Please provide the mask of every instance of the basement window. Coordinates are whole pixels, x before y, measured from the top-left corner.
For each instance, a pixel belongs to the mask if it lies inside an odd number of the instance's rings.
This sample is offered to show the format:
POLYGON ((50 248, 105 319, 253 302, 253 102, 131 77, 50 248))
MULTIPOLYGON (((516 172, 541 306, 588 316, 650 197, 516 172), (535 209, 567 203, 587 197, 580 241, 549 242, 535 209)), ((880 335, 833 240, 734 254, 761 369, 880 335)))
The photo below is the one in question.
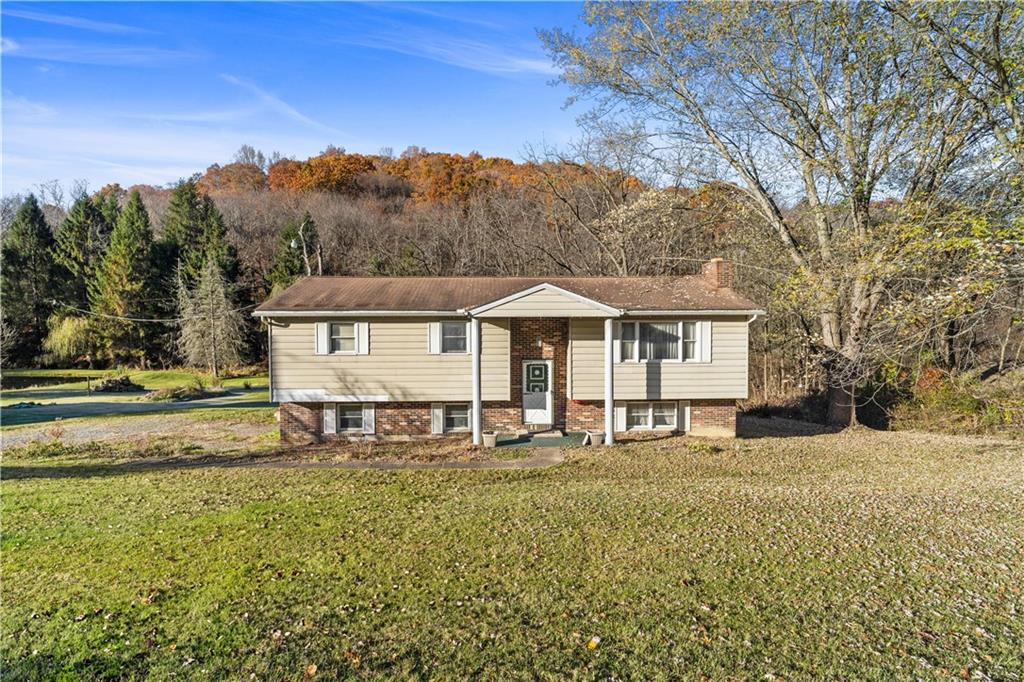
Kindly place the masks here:
POLYGON ((338 405, 338 411, 337 426, 338 432, 362 432, 363 428, 363 404, 347 404, 343 403, 338 405))
POLYGON ((446 432, 455 431, 464 431, 470 429, 470 421, 469 419, 470 409, 468 404, 446 404, 444 407, 444 429, 446 432))
POLYGON ((651 429, 675 429, 678 423, 677 414, 677 406, 675 402, 631 402, 626 405, 626 428, 642 430, 651 429))

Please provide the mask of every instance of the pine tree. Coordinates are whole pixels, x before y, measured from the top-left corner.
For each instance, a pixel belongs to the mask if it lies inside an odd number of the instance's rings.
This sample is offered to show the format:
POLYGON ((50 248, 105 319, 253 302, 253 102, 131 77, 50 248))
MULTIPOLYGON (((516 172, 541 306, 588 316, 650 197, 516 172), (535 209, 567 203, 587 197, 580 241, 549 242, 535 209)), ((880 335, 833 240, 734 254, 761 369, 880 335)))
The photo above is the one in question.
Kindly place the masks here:
POLYGON ((164 247, 162 251, 169 262, 164 264, 165 268, 181 266, 181 274, 187 286, 193 286, 198 279, 209 253, 213 253, 223 270, 233 279, 237 269, 237 258, 225 239, 226 229, 221 215, 210 197, 200 191, 194 178, 180 183, 173 191, 164 218, 164 247))
POLYGON ((98 345, 112 362, 130 361, 139 362, 144 359, 152 332, 151 324, 111 318, 149 318, 155 309, 152 303, 155 286, 152 259, 152 234, 148 214, 139 194, 136 190, 119 214, 108 248, 90 283, 89 297, 92 311, 98 314, 96 325, 98 345))
POLYGON ((163 241, 166 247, 164 251, 169 262, 164 267, 179 267, 185 270, 180 273, 190 286, 194 281, 201 265, 201 260, 197 263, 192 255, 199 247, 203 221, 202 216, 201 196, 194 178, 179 183, 172 192, 163 220, 164 230, 163 241))
POLYGON ((2 311, 3 347, 8 360, 19 364, 32 362, 41 350, 41 344, 47 333, 47 320, 53 309, 53 299, 58 295, 55 289, 58 269, 53 259, 54 238, 35 196, 29 195, 19 208, 3 240, 2 264, 0 268, 0 287, 3 299, 2 311))
POLYGON ((94 202, 87 196, 81 195, 75 202, 65 219, 57 236, 54 252, 54 259, 67 270, 68 276, 65 286, 65 295, 66 303, 77 308, 85 308, 88 303, 88 283, 104 253, 109 235, 104 217, 94 202))
POLYGON ((120 210, 118 195, 118 191, 109 191, 109 192, 97 194, 93 200, 99 213, 104 221, 103 231, 107 234, 111 234, 116 226, 120 210))
POLYGON ((245 336, 244 320, 240 312, 232 308, 232 287, 219 266, 215 257, 211 255, 205 262, 195 287, 190 289, 184 279, 184 273, 179 271, 177 289, 182 319, 180 324, 179 349, 186 362, 194 366, 207 366, 215 378, 219 377, 221 368, 239 363, 245 336))

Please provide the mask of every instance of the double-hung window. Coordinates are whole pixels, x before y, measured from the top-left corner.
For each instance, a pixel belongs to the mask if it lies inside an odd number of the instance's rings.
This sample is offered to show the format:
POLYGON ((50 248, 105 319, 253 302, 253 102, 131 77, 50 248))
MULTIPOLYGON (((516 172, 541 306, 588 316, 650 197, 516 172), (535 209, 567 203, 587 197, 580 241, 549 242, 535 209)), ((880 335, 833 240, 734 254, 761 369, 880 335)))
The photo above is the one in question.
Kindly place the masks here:
POLYGON ((330 353, 355 353, 357 341, 356 330, 356 324, 353 322, 338 322, 329 324, 329 343, 330 353))
POLYGON ((470 411, 469 404, 445 404, 444 409, 444 429, 446 432, 468 430, 470 427, 470 411))
POLYGON ((441 353, 461 353, 463 354, 467 352, 467 323, 460 321, 446 321, 441 323, 441 353))
POLYGON ((364 424, 363 417, 363 404, 357 404, 342 403, 338 405, 337 428, 339 432, 362 432, 364 424))
POLYGON ((682 343, 682 358, 684 361, 689 360, 696 360, 698 356, 698 326, 696 321, 685 321, 681 323, 682 343))

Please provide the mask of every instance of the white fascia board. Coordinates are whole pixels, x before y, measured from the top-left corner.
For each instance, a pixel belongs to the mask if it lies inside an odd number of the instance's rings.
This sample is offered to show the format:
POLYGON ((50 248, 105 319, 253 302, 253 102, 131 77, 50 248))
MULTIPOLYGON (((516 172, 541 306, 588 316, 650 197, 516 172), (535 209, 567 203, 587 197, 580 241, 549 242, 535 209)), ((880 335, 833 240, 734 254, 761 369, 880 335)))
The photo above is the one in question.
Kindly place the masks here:
POLYGON ((387 394, 333 394, 323 389, 293 389, 289 390, 272 390, 271 401, 276 403, 285 402, 353 402, 357 403, 366 402, 388 402, 391 397, 387 394))
POLYGON ((395 317, 414 316, 437 317, 465 317, 464 311, 431 311, 379 310, 375 311, 357 310, 259 310, 252 313, 252 317, 370 317, 395 317))
POLYGON ((620 310, 549 283, 542 283, 505 297, 467 310, 468 314, 474 316, 488 311, 540 291, 552 291, 565 296, 570 299, 606 313, 610 316, 617 317, 623 314, 620 310))
POLYGON ((763 316, 767 314, 762 310, 696 310, 690 309, 688 310, 628 310, 624 311, 624 317, 653 316, 684 316, 695 317, 711 315, 754 316, 763 316))

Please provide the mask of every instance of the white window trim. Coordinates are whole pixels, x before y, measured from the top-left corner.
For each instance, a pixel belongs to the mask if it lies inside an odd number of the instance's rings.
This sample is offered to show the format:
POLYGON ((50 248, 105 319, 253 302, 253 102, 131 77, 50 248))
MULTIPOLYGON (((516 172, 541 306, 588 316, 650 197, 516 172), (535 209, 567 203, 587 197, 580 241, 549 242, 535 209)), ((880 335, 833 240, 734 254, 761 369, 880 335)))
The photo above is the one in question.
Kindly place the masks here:
POLYGON ((359 351, 359 327, 358 322, 346 320, 333 320, 327 322, 327 355, 357 355, 359 351), (351 323, 353 332, 353 349, 349 351, 340 350, 336 351, 331 350, 331 341, 334 338, 331 333, 333 325, 343 325, 351 323))
POLYGON ((465 355, 471 353, 471 337, 470 322, 464 322, 461 320, 442 320, 438 323, 439 327, 439 354, 444 355, 465 355), (465 337, 465 350, 457 351, 444 351, 444 326, 446 323, 451 324, 464 324, 465 337))
POLYGON ((463 433, 470 432, 472 428, 473 418, 473 409, 471 403, 457 402, 449 402, 443 404, 441 418, 441 428, 443 433, 463 433), (467 413, 467 427, 461 428, 454 428, 450 429, 447 427, 448 407, 465 406, 467 413))
POLYGON ((360 403, 335 403, 336 419, 336 433, 341 434, 345 434, 364 433, 365 419, 364 405, 360 403), (342 418, 340 413, 343 408, 358 408, 360 412, 360 424, 358 428, 342 428, 342 418))
POLYGON ((636 364, 655 363, 706 364, 711 360, 703 358, 704 349, 708 347, 703 338, 704 331, 706 327, 699 319, 671 320, 653 318, 651 319, 633 319, 619 322, 615 343, 615 352, 617 363, 630 363, 636 364), (676 323, 678 340, 678 353, 676 358, 662 359, 639 358, 641 342, 639 324, 661 323, 676 323), (694 341, 695 343, 696 357, 687 359, 683 357, 685 349, 683 333, 683 323, 694 323, 696 332, 694 341), (626 325, 634 325, 633 352, 633 357, 629 358, 622 357, 622 328, 626 325))
POLYGON ((333 356, 342 355, 346 356, 353 355, 365 355, 369 353, 369 323, 346 319, 332 319, 318 322, 314 325, 316 339, 315 350, 317 355, 328 355, 333 356), (336 324, 353 324, 354 338, 353 350, 347 350, 331 351, 331 326, 336 324))
POLYGON ((680 415, 678 401, 662 400, 654 400, 650 401, 626 401, 624 407, 625 408, 623 425, 624 430, 631 431, 674 431, 679 430, 680 415), (654 426, 654 404, 672 405, 673 411, 673 425, 654 426), (650 426, 629 426, 629 409, 639 405, 645 406, 647 413, 647 421, 650 426))

